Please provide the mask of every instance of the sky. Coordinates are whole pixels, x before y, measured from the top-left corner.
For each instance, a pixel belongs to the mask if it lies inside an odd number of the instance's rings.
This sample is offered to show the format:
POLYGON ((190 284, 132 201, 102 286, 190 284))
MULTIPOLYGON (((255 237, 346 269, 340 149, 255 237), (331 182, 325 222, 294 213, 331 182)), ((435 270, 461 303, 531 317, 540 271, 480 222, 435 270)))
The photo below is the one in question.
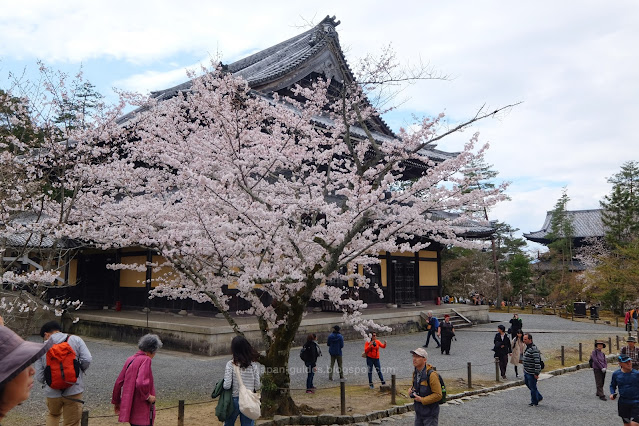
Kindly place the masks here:
POLYGON ((237 0, 232 2, 182 0, 178 1, 71 1, 0 0, 0 88, 7 87, 7 73, 35 75, 38 59, 53 68, 75 74, 81 67, 85 76, 108 99, 115 99, 114 88, 147 93, 187 81, 185 70, 208 64, 213 56, 230 63, 299 34, 329 15, 342 22, 336 29, 348 61, 353 64, 368 54, 378 54, 384 46, 391 45, 401 63, 411 65, 424 64, 447 79, 422 80, 400 93, 398 109, 383 117, 395 131, 414 122, 412 117, 432 116, 444 112, 451 125, 471 118, 482 107, 489 111, 509 104, 521 104, 440 142, 438 148, 457 152, 476 130, 480 132, 480 140, 491 144, 485 160, 499 173, 498 179, 511 182, 507 193, 512 199, 494 208, 489 216, 528 233, 541 229, 547 211, 552 209, 565 186, 570 199, 569 210, 599 208, 599 200, 611 191, 607 179, 619 171, 624 161, 639 160, 639 144, 634 135, 639 114, 639 7, 637 0, 508 2, 491 0, 477 1, 338 1, 306 2, 273 0, 269 2, 237 0))

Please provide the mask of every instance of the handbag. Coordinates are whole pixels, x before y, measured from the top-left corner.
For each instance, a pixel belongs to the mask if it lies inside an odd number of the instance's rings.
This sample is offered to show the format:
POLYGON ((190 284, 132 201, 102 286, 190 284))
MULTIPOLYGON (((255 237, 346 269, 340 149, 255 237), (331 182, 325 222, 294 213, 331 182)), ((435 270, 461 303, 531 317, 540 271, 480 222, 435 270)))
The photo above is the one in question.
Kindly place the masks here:
POLYGON ((255 420, 259 418, 261 414, 261 407, 260 394, 254 392, 246 388, 242 380, 241 373, 239 367, 234 364, 233 366, 239 382, 239 409, 241 413, 252 420, 255 420))

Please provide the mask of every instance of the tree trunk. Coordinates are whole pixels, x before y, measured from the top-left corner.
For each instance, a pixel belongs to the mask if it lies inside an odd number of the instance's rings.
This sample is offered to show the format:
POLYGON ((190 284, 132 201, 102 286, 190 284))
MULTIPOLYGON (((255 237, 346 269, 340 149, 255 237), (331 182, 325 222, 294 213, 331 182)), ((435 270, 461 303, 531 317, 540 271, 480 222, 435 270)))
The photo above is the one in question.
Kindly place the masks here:
POLYGON ((492 258, 495 271, 495 283, 497 294, 497 302, 495 305, 495 309, 501 309, 501 305, 502 295, 500 279, 499 268, 497 257, 495 239, 492 235, 491 240, 492 258))
POLYGON ((287 323, 274 330, 273 338, 265 356, 261 360, 266 369, 262 379, 262 417, 271 417, 276 414, 283 415, 299 415, 299 410, 292 398, 290 392, 289 356, 291 348, 300 325, 308 302, 305 297, 294 297, 287 303, 278 303, 278 309, 287 309, 289 317, 287 323))

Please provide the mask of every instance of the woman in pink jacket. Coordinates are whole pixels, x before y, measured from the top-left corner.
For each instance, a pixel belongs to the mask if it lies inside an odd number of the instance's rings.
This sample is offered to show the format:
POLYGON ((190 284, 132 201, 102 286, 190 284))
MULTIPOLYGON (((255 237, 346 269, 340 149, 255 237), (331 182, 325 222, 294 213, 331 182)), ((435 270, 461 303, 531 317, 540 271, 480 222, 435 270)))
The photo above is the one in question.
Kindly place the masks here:
POLYGON ((133 426, 152 426, 155 418, 155 406, 156 396, 151 366, 151 362, 157 351, 162 347, 162 343, 158 336, 153 334, 147 334, 141 338, 138 344, 139 351, 127 359, 115 383, 112 397, 115 413, 119 415, 118 422, 128 422, 133 426))

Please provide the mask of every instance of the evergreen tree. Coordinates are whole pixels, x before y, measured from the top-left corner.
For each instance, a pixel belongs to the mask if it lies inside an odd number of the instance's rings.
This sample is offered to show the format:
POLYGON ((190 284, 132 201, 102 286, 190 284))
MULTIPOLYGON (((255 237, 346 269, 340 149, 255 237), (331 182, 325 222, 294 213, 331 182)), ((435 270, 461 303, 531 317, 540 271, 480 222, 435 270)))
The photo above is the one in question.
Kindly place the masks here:
POLYGON ((552 241, 548 246, 554 256, 561 261, 561 272, 560 283, 563 284, 567 272, 571 263, 573 255, 573 247, 574 229, 572 220, 573 216, 569 214, 566 208, 567 204, 570 199, 567 193, 567 189, 564 187, 561 195, 551 213, 550 232, 547 237, 552 241))
POLYGON ((507 260, 506 265, 508 272, 508 278, 512 287, 511 297, 521 297, 523 305, 523 295, 526 293, 531 282, 532 272, 530 264, 530 259, 522 253, 516 253, 507 260))
POLYGON ((603 201, 599 202, 603 210, 602 216, 602 220, 606 228, 606 240, 610 246, 624 245, 636 239, 639 234, 639 163, 635 161, 628 161, 622 165, 621 170, 607 181, 613 185, 610 195, 605 196, 603 201))

